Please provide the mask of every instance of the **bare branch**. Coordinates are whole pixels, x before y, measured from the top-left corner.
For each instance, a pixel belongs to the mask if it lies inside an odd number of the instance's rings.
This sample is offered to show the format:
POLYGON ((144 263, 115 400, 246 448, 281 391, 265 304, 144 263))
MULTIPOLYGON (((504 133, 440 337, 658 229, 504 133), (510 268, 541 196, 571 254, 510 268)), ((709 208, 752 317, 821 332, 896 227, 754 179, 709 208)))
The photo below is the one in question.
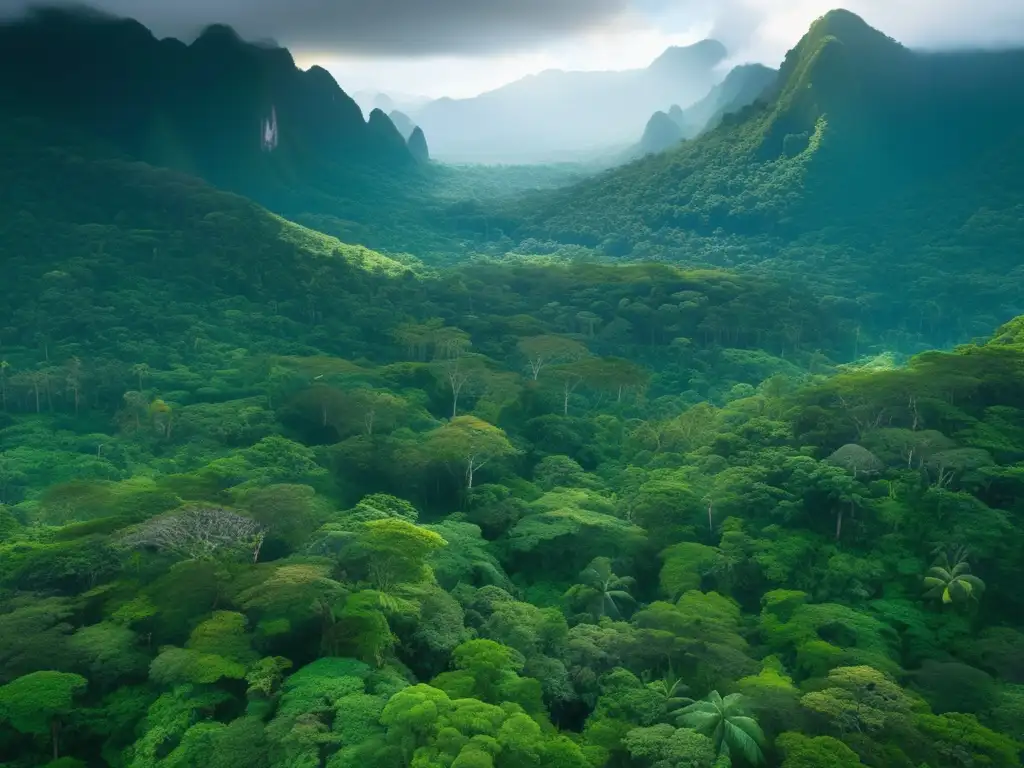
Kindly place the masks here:
POLYGON ((252 551, 254 562, 258 557, 265 533, 256 521, 225 509, 213 507, 191 507, 182 512, 155 518, 143 524, 125 536, 121 543, 131 549, 152 548, 178 555, 187 559, 211 559, 218 551, 243 549, 252 551))

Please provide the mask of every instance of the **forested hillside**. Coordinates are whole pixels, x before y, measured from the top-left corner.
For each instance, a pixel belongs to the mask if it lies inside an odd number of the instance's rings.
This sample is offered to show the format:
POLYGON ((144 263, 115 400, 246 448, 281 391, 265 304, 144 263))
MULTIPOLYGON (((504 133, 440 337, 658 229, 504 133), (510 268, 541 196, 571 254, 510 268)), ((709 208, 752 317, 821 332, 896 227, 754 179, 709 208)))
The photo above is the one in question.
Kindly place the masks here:
POLYGON ((859 302, 866 325, 902 335, 924 333, 930 343, 944 345, 976 336, 1024 310, 1015 287, 1020 279, 1022 172, 1020 146, 1024 137, 1024 92, 1017 86, 1024 72, 1024 51, 916 54, 846 11, 834 11, 817 21, 782 64, 775 96, 727 118, 719 128, 693 141, 537 199, 517 212, 525 223, 517 232, 540 241, 579 244, 616 259, 651 259, 760 270, 773 275, 815 274, 820 291, 859 302))
POLYGON ((890 355, 866 359, 857 308, 792 280, 657 264, 599 264, 523 255, 444 268, 344 244, 185 175, 71 143, 50 125, 8 124, 0 169, 0 738, 3 766, 163 768, 627 768, 1019 766, 1024 705, 1024 561, 1024 340, 1019 319, 982 344, 920 355, 901 368, 890 355))

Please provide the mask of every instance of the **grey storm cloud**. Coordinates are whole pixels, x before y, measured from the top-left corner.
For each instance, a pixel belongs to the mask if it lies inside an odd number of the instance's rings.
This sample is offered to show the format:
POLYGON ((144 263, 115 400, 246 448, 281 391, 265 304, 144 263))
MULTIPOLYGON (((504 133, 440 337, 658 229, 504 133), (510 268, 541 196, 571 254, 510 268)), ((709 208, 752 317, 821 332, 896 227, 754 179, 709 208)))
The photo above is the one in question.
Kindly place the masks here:
MULTIPOLYGON (((442 54, 477 54, 519 50, 610 22, 630 7, 630 0, 95 0, 84 4, 113 14, 138 19, 157 34, 188 38, 210 23, 224 23, 233 27, 246 39, 271 39, 298 50, 357 55, 398 56, 424 56, 442 54)), ((33 4, 56 5, 60 2, 35 3, 24 0, 0 0, 0 12, 10 16, 33 4)))

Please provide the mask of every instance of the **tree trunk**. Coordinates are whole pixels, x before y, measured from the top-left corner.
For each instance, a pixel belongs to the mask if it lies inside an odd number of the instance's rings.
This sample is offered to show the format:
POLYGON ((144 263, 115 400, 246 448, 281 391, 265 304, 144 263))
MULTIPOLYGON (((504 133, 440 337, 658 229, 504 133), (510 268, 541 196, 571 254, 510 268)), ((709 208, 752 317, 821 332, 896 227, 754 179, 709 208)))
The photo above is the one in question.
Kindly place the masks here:
POLYGON ((843 517, 843 509, 841 506, 838 508, 837 515, 836 528, 835 537, 837 542, 840 540, 842 527, 843 517))
POLYGON ((54 762, 59 759, 59 721, 55 716, 51 722, 52 754, 54 762))

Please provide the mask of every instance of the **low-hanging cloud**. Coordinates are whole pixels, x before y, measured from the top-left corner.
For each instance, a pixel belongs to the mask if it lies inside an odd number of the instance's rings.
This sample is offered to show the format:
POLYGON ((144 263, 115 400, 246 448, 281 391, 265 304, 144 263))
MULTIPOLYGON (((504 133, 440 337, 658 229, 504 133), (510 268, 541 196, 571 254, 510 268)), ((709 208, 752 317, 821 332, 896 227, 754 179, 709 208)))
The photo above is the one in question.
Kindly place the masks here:
MULTIPOLYGON (((361 56, 408 57, 440 55, 475 55, 525 49, 613 22, 630 8, 630 0, 91 0, 87 5, 112 14, 138 19, 159 34, 189 38, 204 26, 214 23, 229 24, 247 39, 272 39, 297 50, 361 56)), ((13 15, 32 5, 57 5, 62 1, 0 0, 0 14, 13 15)))
POLYGON ((706 4, 690 0, 692 6, 712 7, 714 11, 711 34, 724 42, 735 55, 776 65, 787 49, 792 47, 815 19, 838 6, 860 15, 869 24, 912 48, 923 49, 949 49, 969 47, 1002 47, 1024 43, 1024 0, 785 0, 712 0, 706 4))
MULTIPOLYGON (((844 7, 900 41, 917 48, 952 48, 968 46, 1001 46, 1024 43, 1024 0, 86 0, 87 5, 114 14, 138 19, 159 34, 190 38, 209 23, 227 23, 248 39, 272 39, 307 55, 392 59, 417 59, 433 57, 487 57, 547 48, 557 42, 598 28, 627 30, 638 22, 668 33, 702 30, 726 44, 736 60, 759 61, 776 66, 785 52, 796 43, 814 19, 835 7, 844 7)), ((76 0, 0 0, 0 16, 16 14, 33 5, 69 3, 76 0)))

